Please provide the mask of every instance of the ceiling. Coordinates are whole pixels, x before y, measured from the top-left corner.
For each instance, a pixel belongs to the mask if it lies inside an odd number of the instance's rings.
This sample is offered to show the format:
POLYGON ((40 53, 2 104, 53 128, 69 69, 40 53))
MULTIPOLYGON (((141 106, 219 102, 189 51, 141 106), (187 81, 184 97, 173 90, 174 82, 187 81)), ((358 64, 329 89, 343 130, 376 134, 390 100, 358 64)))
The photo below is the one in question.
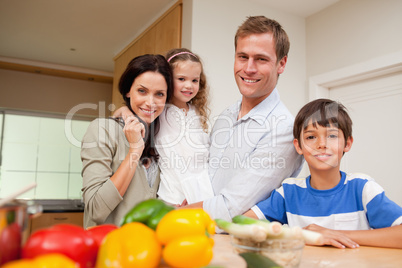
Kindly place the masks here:
MULTIPOLYGON (((176 0, 28 0, 0 0, 0 57, 19 59, 84 68, 106 72, 113 72, 113 57, 119 52, 161 15, 178 1, 176 0)), ((262 4, 300 16, 306 17, 319 11, 340 0, 247 0, 262 4)))

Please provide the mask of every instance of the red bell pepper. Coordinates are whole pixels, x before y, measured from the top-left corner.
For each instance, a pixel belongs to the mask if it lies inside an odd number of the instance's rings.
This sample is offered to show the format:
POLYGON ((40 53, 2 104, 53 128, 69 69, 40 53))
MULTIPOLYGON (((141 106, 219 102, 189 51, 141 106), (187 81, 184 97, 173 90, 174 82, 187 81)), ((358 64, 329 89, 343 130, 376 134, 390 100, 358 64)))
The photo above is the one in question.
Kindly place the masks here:
POLYGON ((95 266, 96 259, 97 255, 98 245, 93 236, 87 231, 81 227, 70 224, 58 224, 51 227, 39 230, 31 235, 23 247, 22 252, 22 258, 34 258, 41 255, 49 253, 61 253, 68 257, 78 264, 80 268, 91 268, 95 266))
POLYGON ((92 227, 88 228, 87 231, 87 232, 93 237, 99 248, 103 241, 103 240, 108 233, 118 228, 116 225, 110 224, 102 224, 104 225, 99 225, 92 227))
POLYGON ((12 260, 18 259, 20 257, 21 245, 21 228, 16 222, 4 227, 2 230, 0 227, 0 265, 12 260))

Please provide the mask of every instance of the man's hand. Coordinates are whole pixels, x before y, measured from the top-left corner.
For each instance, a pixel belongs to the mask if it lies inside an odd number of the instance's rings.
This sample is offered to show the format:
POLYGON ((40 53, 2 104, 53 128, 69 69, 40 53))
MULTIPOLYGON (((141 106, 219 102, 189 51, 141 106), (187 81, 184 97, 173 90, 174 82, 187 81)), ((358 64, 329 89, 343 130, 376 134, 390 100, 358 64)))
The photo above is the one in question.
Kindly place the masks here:
POLYGON ((311 224, 307 226, 304 229, 321 233, 323 236, 323 244, 321 245, 331 245, 338 248, 342 248, 341 249, 346 247, 351 248, 355 248, 359 247, 359 244, 358 244, 352 240, 350 238, 340 231, 338 231, 330 229, 325 228, 315 224, 311 224))

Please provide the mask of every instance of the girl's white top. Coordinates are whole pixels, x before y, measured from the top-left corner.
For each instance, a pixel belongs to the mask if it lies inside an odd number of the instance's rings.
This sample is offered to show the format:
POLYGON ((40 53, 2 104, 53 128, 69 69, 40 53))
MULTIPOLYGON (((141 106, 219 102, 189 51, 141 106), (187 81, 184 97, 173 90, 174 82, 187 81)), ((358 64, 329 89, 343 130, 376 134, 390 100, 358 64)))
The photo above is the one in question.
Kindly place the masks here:
POLYGON ((186 115, 185 111, 171 104, 167 104, 166 108, 159 117, 160 123, 160 129, 155 138, 155 143, 159 156, 159 163, 161 180, 158 192, 159 198, 171 204, 181 204, 185 198, 189 204, 201 201, 214 196, 208 173, 208 160, 209 148, 208 141, 209 135, 203 129, 200 122, 200 117, 197 113, 194 106, 189 104, 189 110, 186 115))

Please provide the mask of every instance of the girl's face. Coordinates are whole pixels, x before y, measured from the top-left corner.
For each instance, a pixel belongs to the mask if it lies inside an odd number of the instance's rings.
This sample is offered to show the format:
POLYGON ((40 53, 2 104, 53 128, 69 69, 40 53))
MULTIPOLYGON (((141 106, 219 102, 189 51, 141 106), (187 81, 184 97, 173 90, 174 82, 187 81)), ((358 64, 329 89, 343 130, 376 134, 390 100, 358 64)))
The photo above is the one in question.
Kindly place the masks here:
POLYGON ((157 72, 148 71, 148 72, 143 73, 136 78, 133 83, 130 90, 126 95, 126 96, 130 98, 130 104, 133 111, 138 116, 149 125, 161 114, 164 108, 166 102, 167 94, 167 84, 164 76, 157 72))
POLYGON ((171 102, 175 105, 180 108, 187 108, 187 104, 191 99, 195 97, 199 90, 199 83, 201 71, 201 64, 199 63, 188 60, 186 61, 181 61, 177 62, 173 72, 174 90, 171 102))

